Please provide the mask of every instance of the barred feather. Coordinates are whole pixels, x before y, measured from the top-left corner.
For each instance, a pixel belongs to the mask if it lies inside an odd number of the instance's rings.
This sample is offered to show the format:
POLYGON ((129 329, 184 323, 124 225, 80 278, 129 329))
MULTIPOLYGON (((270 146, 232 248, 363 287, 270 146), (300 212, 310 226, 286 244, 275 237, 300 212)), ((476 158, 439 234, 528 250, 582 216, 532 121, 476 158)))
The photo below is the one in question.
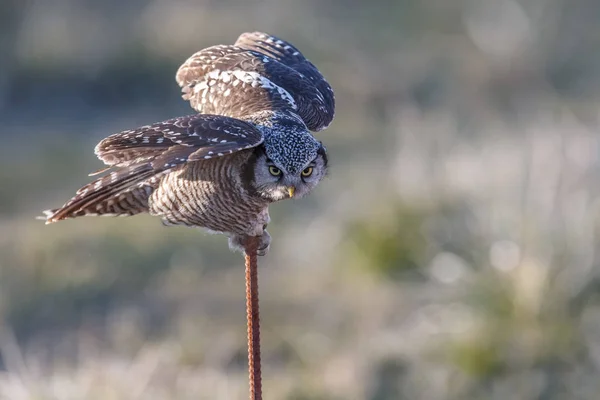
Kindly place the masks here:
POLYGON ((155 173, 149 164, 145 164, 122 168, 105 175, 86 185, 77 191, 75 196, 59 209, 46 211, 46 224, 69 218, 86 215, 114 214, 116 209, 123 209, 118 214, 132 215, 147 210, 147 199, 150 193, 146 193, 145 185, 136 186, 153 176, 155 173), (136 199, 132 202, 132 196, 136 199), (119 197, 122 193, 125 196, 119 197), (130 201, 131 205, 126 204, 130 201))

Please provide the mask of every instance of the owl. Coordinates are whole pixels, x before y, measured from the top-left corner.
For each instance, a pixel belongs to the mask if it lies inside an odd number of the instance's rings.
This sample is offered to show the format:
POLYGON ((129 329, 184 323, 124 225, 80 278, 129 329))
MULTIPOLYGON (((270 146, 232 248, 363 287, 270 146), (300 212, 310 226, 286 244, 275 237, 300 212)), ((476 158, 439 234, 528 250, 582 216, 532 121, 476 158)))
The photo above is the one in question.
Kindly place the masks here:
POLYGON ((99 178, 83 187, 61 208, 44 211, 46 223, 83 216, 129 216, 145 212, 160 217, 164 224, 197 227, 227 235, 231 249, 240 251, 249 236, 259 237, 258 255, 267 254, 271 240, 266 228, 270 220, 268 208, 271 203, 289 198, 300 198, 310 193, 326 175, 328 166, 327 150, 310 132, 325 129, 333 120, 335 104, 333 90, 315 66, 292 44, 264 32, 243 33, 233 45, 216 45, 197 52, 182 64, 176 74, 176 81, 182 89, 183 99, 189 101, 196 114, 175 118, 111 135, 99 142, 94 152, 108 167, 89 175, 102 174, 99 178))

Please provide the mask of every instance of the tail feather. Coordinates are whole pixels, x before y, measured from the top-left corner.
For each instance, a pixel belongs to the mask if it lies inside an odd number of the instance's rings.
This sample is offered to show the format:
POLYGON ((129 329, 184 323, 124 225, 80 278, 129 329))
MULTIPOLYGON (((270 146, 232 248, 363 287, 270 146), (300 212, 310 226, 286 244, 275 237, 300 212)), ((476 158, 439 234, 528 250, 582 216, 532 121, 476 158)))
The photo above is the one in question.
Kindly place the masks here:
POLYGON ((158 181, 152 178, 158 173, 148 164, 143 164, 123 168, 105 175, 86 185, 77 191, 75 196, 60 208, 44 211, 46 224, 69 218, 100 215, 111 216, 125 216, 147 211, 148 207, 148 199, 158 181))

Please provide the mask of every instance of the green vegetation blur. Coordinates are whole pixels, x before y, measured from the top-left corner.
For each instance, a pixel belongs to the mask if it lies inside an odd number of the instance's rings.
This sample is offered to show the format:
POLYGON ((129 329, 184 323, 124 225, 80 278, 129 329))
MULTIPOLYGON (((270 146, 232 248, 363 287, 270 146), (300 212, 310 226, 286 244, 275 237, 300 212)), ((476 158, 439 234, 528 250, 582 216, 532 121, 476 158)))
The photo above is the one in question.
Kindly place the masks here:
POLYGON ((264 394, 266 398, 296 400, 589 400, 600 398, 600 262, 598 257, 600 68, 600 3, 592 0, 350 0, 191 1, 187 0, 2 0, 0 12, 0 400, 247 399, 246 339, 243 258, 228 251, 226 238, 183 227, 164 227, 156 217, 81 218, 47 226, 35 218, 45 209, 62 205, 102 165, 93 155, 94 144, 109 134, 193 111, 181 98, 173 73, 194 52, 214 44, 233 43, 242 31, 263 30, 289 40, 317 65, 335 89, 338 115, 329 129, 317 134, 330 151, 331 174, 309 198, 272 205, 272 251, 259 261, 264 394))

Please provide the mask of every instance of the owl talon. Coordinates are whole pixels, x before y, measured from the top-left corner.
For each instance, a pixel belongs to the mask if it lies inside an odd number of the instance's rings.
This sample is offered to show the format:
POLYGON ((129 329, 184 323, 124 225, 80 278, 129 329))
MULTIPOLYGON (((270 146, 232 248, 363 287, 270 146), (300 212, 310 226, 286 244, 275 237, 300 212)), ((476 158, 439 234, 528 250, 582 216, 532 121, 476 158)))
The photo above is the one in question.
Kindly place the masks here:
POLYGON ((257 254, 260 256, 265 256, 268 252, 270 248, 271 237, 269 233, 265 230, 262 235, 259 242, 257 254))
MULTIPOLYGON (((259 240, 257 251, 257 255, 261 256, 265 256, 268 252, 270 247, 271 237, 269 233, 265 230, 259 240)), ((229 237, 229 246, 232 251, 239 251, 244 253, 245 249, 244 243, 248 236, 244 235, 236 235, 229 237)))

